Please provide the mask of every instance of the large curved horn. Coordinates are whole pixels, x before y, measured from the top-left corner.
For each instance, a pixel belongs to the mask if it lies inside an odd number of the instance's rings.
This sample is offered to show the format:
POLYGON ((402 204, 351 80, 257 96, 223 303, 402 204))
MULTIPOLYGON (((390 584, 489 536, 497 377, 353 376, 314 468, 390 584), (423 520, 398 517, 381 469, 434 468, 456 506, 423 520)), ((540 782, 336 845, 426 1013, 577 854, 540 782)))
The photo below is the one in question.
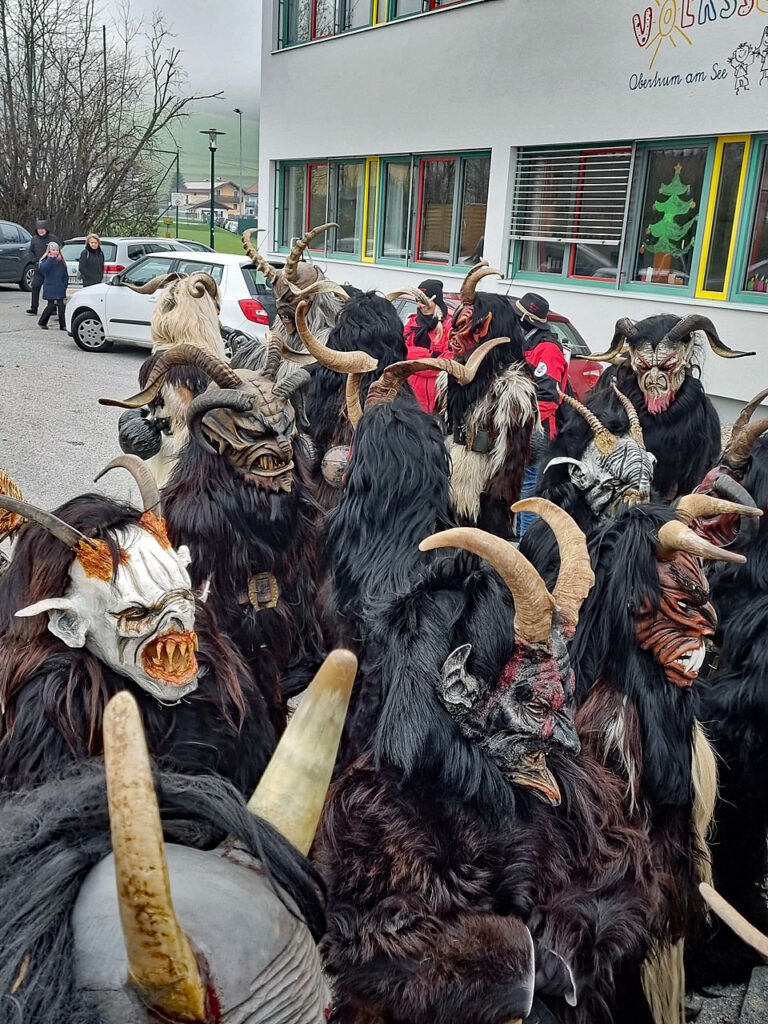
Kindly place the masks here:
POLYGON ((327 280, 318 280, 309 285, 304 288, 300 288, 291 282, 288 282, 289 289, 296 298, 307 299, 316 294, 333 294, 345 301, 350 297, 341 285, 327 280))
POLYGON ((229 409, 242 413, 250 411, 253 406, 253 397, 242 391, 231 389, 213 389, 196 396, 190 403, 187 410, 187 422, 188 428, 195 441, 202 449, 210 454, 218 454, 217 450, 206 439, 202 429, 202 419, 205 414, 215 409, 229 409))
POLYGON ((125 454, 115 458, 94 477, 94 482, 98 482, 106 473, 117 468, 123 468, 131 474, 138 487, 144 511, 149 511, 161 518, 162 512, 160 492, 154 477, 147 463, 134 454, 125 454))
POLYGON ((295 284, 298 264, 303 253, 313 240, 322 233, 334 227, 338 227, 337 223, 328 223, 313 228, 294 244, 289 255, 286 260, 283 270, 283 276, 286 282, 290 284, 295 284))
POLYGON ((421 552, 441 548, 460 548, 470 551, 484 559, 497 571, 511 592, 515 603, 514 629, 516 638, 523 644, 549 644, 553 611, 555 602, 535 568, 513 545, 496 536, 475 528, 461 527, 437 533, 423 540, 419 545, 421 552))
POLYGON ((437 305, 434 297, 430 297, 424 292, 418 288, 410 286, 404 286, 386 294, 386 299, 391 302, 402 296, 409 296, 415 299, 419 303, 428 307, 431 307, 432 311, 430 315, 435 316, 442 321, 442 310, 437 305))
POLYGON ((756 409, 760 404, 768 395, 768 388, 765 388, 750 400, 743 408, 733 425, 732 436, 745 427, 749 422, 756 409))
POLYGON ((768 394, 767 387, 746 404, 734 423, 730 439, 723 452, 723 460, 731 469, 740 469, 745 466, 751 454, 753 447, 759 436, 768 430, 768 418, 761 419, 752 424, 749 422, 755 410, 768 394))
POLYGON ((593 440, 599 452, 604 455, 611 454, 617 447, 619 440, 599 419, 588 407, 573 397, 562 392, 558 386, 558 392, 563 402, 578 412, 586 421, 593 433, 593 440))
POLYGON ((323 808, 337 754, 357 667, 357 658, 350 650, 338 649, 330 653, 302 697, 248 805, 250 810, 266 820, 305 856, 309 853, 323 808))
POLYGON ((278 396, 287 398, 294 394, 298 389, 308 384, 311 380, 311 376, 308 371, 302 368, 296 368, 293 372, 282 377, 274 386, 273 393, 278 396))
POLYGON ((566 623, 575 629, 577 625, 581 606, 592 588, 595 580, 585 536, 575 521, 565 510, 542 498, 532 497, 517 502, 511 507, 514 512, 531 512, 540 516, 547 524, 555 535, 560 555, 560 569, 553 596, 566 623))
POLYGON ((212 299, 218 310, 219 306, 219 298, 218 287, 214 278, 209 273, 200 271, 192 273, 186 280, 187 286, 191 295, 196 298, 201 298, 203 294, 207 293, 212 299))
POLYGON ((754 504, 750 505, 741 504, 718 498, 709 494, 694 493, 686 495, 679 499, 675 508, 676 517, 688 527, 693 521, 700 518, 707 518, 731 514, 752 517, 759 517, 763 514, 761 509, 757 508, 754 504))
POLYGON ((675 520, 663 524, 659 530, 658 537, 659 549, 664 552, 671 553, 678 551, 687 552, 705 560, 730 562, 743 564, 747 560, 744 556, 720 547, 713 545, 698 535, 685 524, 679 520, 675 520))
POLYGON ((60 519, 52 513, 37 507, 26 502, 7 495, 0 494, 0 508, 20 516, 42 527, 71 549, 75 548, 81 543, 91 544, 91 540, 86 536, 60 519))
POLYGON ((347 376, 345 392, 347 415, 351 425, 354 430, 362 417, 363 413, 361 401, 361 391, 363 374, 359 373, 351 373, 347 376))
POLYGON ((609 348, 605 353, 591 353, 589 358, 596 360, 614 363, 617 361, 625 342, 637 337, 638 333, 636 324, 631 319, 624 317, 616 321, 614 335, 609 348))
POLYGON ((191 344, 177 344, 162 353, 153 367, 146 385, 142 391, 125 400, 99 398, 99 404, 107 406, 116 406, 126 408, 139 408, 146 405, 154 399, 162 386, 164 376, 172 366, 191 365, 205 373, 221 388, 238 388, 242 383, 241 379, 227 363, 191 344))
POLYGON ((253 233, 266 230, 267 229, 249 228, 242 235, 242 243, 247 256, 252 262, 262 273, 270 286, 272 286, 279 275, 277 270, 262 256, 252 244, 250 240, 253 233))
POLYGON ((315 360, 330 369, 340 373, 365 373, 376 369, 378 365, 377 360, 369 354, 359 350, 348 352, 341 352, 327 348, 314 336, 307 325, 306 316, 309 305, 306 301, 301 301, 296 309, 295 320, 300 339, 315 360))
POLYGON ((153 294, 161 288, 175 281, 182 279, 183 275, 174 272, 164 275, 160 275, 152 279, 141 286, 136 286, 124 281, 124 286, 137 293, 142 294, 153 294))
POLYGON ((641 447, 645 450, 644 438, 642 428, 637 411, 630 398, 621 391, 614 380, 611 383, 611 387, 620 403, 624 409, 628 417, 630 437, 641 447))
POLYGON ((666 340, 672 344, 677 344, 694 331, 701 331, 706 334, 711 348, 718 355, 725 358, 737 358, 754 355, 757 353, 733 350, 722 342, 711 319, 701 314, 691 314, 678 322, 666 335, 666 340))
POLYGON ((485 277, 493 275, 504 277, 501 271, 488 265, 486 260, 482 260, 470 270, 462 284, 460 295, 461 301, 464 304, 471 305, 475 300, 476 289, 479 281, 485 277))
POLYGON ((698 887, 703 898, 712 911, 743 941, 757 951, 764 959, 768 961, 768 938, 752 925, 711 886, 705 882, 701 882, 698 887))
POLYGON ((104 713, 104 752, 110 822, 120 917, 131 979, 148 1004, 174 1020, 194 1022, 206 1022, 206 993, 192 949, 178 922, 172 903, 159 810, 153 784, 149 757, 137 702, 126 690, 110 699, 104 713))

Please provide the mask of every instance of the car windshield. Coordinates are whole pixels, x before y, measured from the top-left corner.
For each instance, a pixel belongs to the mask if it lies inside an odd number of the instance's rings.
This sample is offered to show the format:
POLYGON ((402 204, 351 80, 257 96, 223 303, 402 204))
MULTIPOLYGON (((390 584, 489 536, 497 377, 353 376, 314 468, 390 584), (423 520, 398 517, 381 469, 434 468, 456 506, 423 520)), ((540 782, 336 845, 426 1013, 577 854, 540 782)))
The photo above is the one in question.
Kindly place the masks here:
POLYGON ((273 294, 271 288, 267 283, 264 274, 254 266, 243 266, 241 270, 247 286, 250 295, 254 297, 273 294))
MULTIPOLYGON (((85 240, 68 241, 64 243, 61 249, 62 255, 65 261, 77 261, 82 251, 85 247, 85 240)), ((101 247, 106 262, 114 261, 116 257, 117 247, 115 243, 101 241, 101 247)))
POLYGON ((572 324, 549 320, 546 327, 552 331, 564 347, 568 349, 573 357, 582 358, 589 358, 591 353, 586 343, 579 333, 572 324))

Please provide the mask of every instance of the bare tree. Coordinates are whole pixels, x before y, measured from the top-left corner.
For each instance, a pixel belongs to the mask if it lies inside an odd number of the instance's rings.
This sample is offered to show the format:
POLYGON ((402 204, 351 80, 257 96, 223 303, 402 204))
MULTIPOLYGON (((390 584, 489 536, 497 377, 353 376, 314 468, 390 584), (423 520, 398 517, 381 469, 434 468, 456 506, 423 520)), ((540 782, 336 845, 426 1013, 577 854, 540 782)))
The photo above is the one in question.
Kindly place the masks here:
POLYGON ((0 217, 27 224, 47 215, 61 237, 90 230, 145 231, 155 218, 158 164, 152 150, 161 147, 175 121, 184 115, 192 101, 208 97, 186 95, 186 78, 163 16, 156 13, 148 24, 134 18, 127 3, 108 27, 106 61, 103 54, 102 29, 105 20, 95 0, 0 0, 0 217))

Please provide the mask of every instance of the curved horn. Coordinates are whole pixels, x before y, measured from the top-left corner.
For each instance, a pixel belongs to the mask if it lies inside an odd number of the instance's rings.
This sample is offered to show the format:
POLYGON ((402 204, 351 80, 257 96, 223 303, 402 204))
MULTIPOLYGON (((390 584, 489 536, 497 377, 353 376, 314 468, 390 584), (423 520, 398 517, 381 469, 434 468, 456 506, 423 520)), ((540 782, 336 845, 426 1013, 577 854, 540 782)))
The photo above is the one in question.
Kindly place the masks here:
POLYGON ((688 527, 695 519, 715 517, 722 515, 734 514, 751 517, 760 517, 764 513, 754 505, 739 504, 707 494, 694 493, 686 495, 678 500, 675 510, 677 518, 688 527))
POLYGON ((725 358, 737 358, 755 355, 755 352, 748 352, 733 350, 722 342, 711 319, 701 314, 692 314, 680 320, 667 334, 666 339, 672 344, 676 344, 693 332, 698 331, 704 332, 708 339, 711 349, 718 355, 725 358))
POLYGON ((361 390, 363 373, 350 373, 347 377, 345 392, 347 413, 348 419, 354 430, 362 417, 363 413, 361 401, 361 390))
POLYGON ((425 292, 418 288, 410 286, 404 286, 386 294, 386 299, 391 302, 402 296, 409 296, 414 298, 418 302, 425 306, 432 307, 432 311, 431 315, 442 319, 442 311, 437 305, 434 297, 427 296, 425 292))
POLYGON ((486 560, 499 574, 511 592, 515 603, 514 629, 516 638, 523 644, 549 644, 554 600, 533 565, 511 544, 496 536, 475 528, 461 527, 437 533, 423 540, 418 546, 421 551, 452 547, 468 550, 486 560))
POLYGON ((152 279, 141 286, 135 286, 125 281, 124 286, 139 294, 154 294, 156 291, 170 283, 182 279, 183 275, 174 272, 164 275, 160 275, 152 279))
POLYGON ((313 240, 319 235, 333 227, 338 227, 337 223, 326 223, 312 229, 294 244, 289 255, 286 260, 283 270, 283 276, 286 282, 290 284, 294 284, 296 280, 298 263, 303 253, 313 240))
POLYGON ((196 396, 189 405, 187 411, 187 424, 190 432, 197 443, 202 449, 210 454, 219 454, 205 437, 202 430, 202 419, 205 414, 215 409, 229 409, 242 413, 250 411, 253 406, 253 398, 245 392, 232 389, 213 389, 196 396))
POLYGON ((345 301, 349 298, 348 293, 337 283, 326 280, 318 280, 302 289, 289 281, 288 284, 290 291, 296 298, 305 299, 317 294, 333 294, 345 301))
POLYGON ((604 455, 611 454, 617 447, 619 440, 599 419, 588 407, 573 397, 562 392, 558 386, 558 392, 563 402, 577 411, 585 420, 592 430, 594 443, 600 453, 604 455))
POLYGON ((159 810, 153 784, 148 752, 137 702, 126 690, 110 699, 104 713, 104 752, 110 822, 120 917, 131 979, 147 1003, 175 1020, 201 1022, 206 1020, 206 993, 193 951, 177 920, 172 902, 159 810))
POLYGON ((378 363, 376 359, 363 351, 341 352, 329 349, 316 339, 308 327, 306 320, 306 315, 309 305, 306 301, 301 301, 297 307, 295 317, 296 327, 302 342, 315 359, 320 363, 330 369, 340 373, 364 373, 377 369, 378 363))
POLYGON ((731 469, 741 469, 747 462, 751 454, 752 449, 759 436, 768 430, 768 418, 764 418, 752 424, 749 422, 755 410, 768 394, 767 387, 745 405, 734 424, 729 442, 726 446, 723 455, 723 460, 731 469))
POLYGON ((248 805, 251 812, 265 819, 305 856, 309 853, 323 808, 337 754, 357 667, 357 659, 351 651, 343 649, 331 651, 302 697, 248 805))
POLYGON ((768 961, 768 938, 752 925, 712 887, 705 882, 701 882, 698 887, 703 898, 712 911, 743 941, 757 951, 764 959, 768 961))
POLYGON ((251 259, 252 263, 261 271, 270 286, 272 286, 279 275, 277 270, 263 257, 251 243, 250 239, 253 233, 266 230, 267 229, 249 228, 242 235, 242 244, 247 256, 251 259))
POLYGON ((205 292, 212 298, 218 309, 219 301, 218 287, 213 277, 209 273, 200 271, 192 274, 186 279, 189 291, 195 298, 201 298, 205 292))
POLYGON ((479 281, 485 277, 493 275, 504 277, 501 271, 488 265, 486 260, 482 260, 479 264, 475 265, 468 273, 461 287, 460 297, 463 304, 471 305, 475 300, 476 289, 479 281))
POLYGON ((714 545, 699 536, 684 523, 678 520, 674 520, 663 524, 659 530, 658 537, 659 546, 662 551, 670 553, 678 551, 687 552, 705 560, 730 562, 743 564, 747 560, 744 556, 714 545))
POLYGON ((159 392, 165 375, 172 366, 191 365, 205 373, 221 388, 238 388, 242 383, 241 379, 227 363, 191 344, 177 344, 162 353, 153 367, 146 385, 142 391, 125 400, 109 399, 99 399, 99 404, 107 406, 116 406, 126 408, 139 408, 151 402, 159 392))
POLYGON ((732 436, 748 424, 755 410, 768 395, 768 388, 765 388, 749 401, 742 410, 733 425, 732 436))
POLYGON ((638 333, 636 325, 631 319, 624 317, 616 321, 614 335, 609 348, 605 353, 591 353, 589 358, 596 360, 616 363, 625 342, 637 337, 638 333))
POLYGON ((299 388, 303 387, 309 383, 311 379, 309 372, 302 368, 296 368, 293 372, 284 376, 275 385, 273 389, 273 393, 278 396, 287 398, 294 394, 299 388))
POLYGON ((516 502, 512 507, 513 512, 532 512, 540 516, 550 528, 555 536, 560 554, 560 569, 553 595, 566 623, 576 629, 580 608, 593 586, 595 580, 585 536, 575 521, 565 510, 542 498, 532 497, 516 502))
POLYGON ((268 331, 265 338, 266 357, 263 372, 270 380, 275 381, 282 359, 282 341, 278 338, 270 331, 268 331))
POLYGON ((614 380, 611 384, 612 389, 628 416, 630 437, 641 447, 645 450, 644 438, 642 428, 637 411, 630 398, 621 391, 614 380))
POLYGON ((82 541, 90 546, 91 540, 86 536, 60 519, 54 514, 23 501, 7 495, 0 494, 0 508, 20 516, 42 527, 71 549, 76 548, 82 541))
POLYGON ((131 474, 137 484, 140 494, 144 512, 151 512, 162 518, 161 496, 156 481, 148 465, 136 455, 130 454, 125 454, 115 458, 94 478, 94 482, 98 482, 104 475, 113 469, 123 468, 131 474))

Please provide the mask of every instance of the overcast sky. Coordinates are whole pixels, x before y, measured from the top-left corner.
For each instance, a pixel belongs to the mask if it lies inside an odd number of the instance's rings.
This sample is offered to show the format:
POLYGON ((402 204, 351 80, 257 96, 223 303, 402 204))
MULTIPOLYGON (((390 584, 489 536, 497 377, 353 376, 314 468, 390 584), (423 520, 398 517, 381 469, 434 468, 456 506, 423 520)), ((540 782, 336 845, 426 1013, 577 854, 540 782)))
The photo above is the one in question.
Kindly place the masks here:
MULTIPOLYGON (((238 105, 249 118, 257 117, 260 69, 261 21, 261 0, 228 0, 225 4, 214 0, 145 0, 130 0, 131 8, 138 14, 150 15, 154 9, 161 9, 169 27, 176 35, 175 44, 183 51, 182 60, 188 75, 191 90, 197 94, 224 91, 224 98, 197 105, 199 110, 224 111, 238 105)), ((106 0, 110 7, 118 8, 121 0, 106 0)))

